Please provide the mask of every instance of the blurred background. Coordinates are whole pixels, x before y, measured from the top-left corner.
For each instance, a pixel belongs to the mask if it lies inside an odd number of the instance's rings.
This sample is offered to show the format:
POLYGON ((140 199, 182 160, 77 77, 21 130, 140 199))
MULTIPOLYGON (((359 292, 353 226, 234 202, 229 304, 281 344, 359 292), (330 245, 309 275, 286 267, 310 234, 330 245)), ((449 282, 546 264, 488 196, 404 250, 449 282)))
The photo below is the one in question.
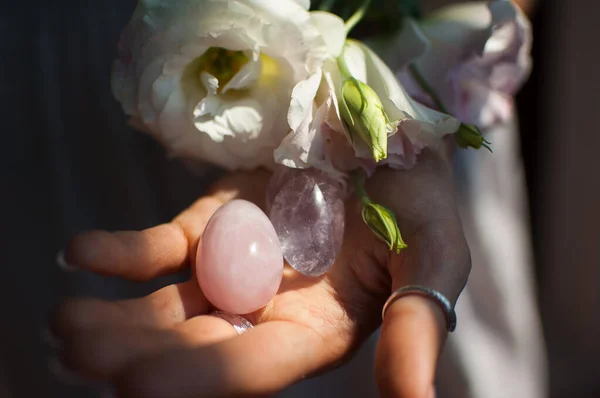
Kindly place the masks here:
POLYGON ((552 397, 600 397, 600 310, 600 235, 596 227, 600 221, 600 178, 594 175, 600 168, 600 159, 596 153, 600 140, 597 118, 600 107, 600 76, 596 65, 600 60, 598 52, 590 50, 600 37, 600 28, 596 20, 600 12, 600 3, 586 0, 564 1, 539 0, 533 14, 535 40, 534 49, 534 74, 518 97, 521 125, 521 141, 529 192, 539 305, 541 312, 548 355, 550 392, 552 397))
MULTIPOLYGON (((48 372, 48 360, 54 352, 43 342, 42 333, 49 310, 67 295, 90 295, 108 298, 139 296, 186 275, 164 278, 149 284, 137 284, 80 273, 65 273, 55 265, 55 255, 75 233, 89 229, 140 229, 169 220, 195 199, 220 172, 208 169, 201 181, 175 160, 167 159, 161 147, 151 139, 128 128, 119 105, 110 94, 109 75, 119 33, 128 20, 135 5, 134 0, 76 1, 33 0, 26 2, 5 2, 0 13, 0 86, 3 135, 0 177, 4 191, 0 198, 2 221, 0 228, 0 304, 3 310, 0 331, 0 397, 94 397, 102 388, 60 383, 48 372)), ((520 398, 547 396, 554 398, 600 398, 600 245, 598 229, 600 222, 600 156, 595 153, 600 146, 597 122, 600 112, 600 56, 598 52, 600 3, 592 0, 539 0, 526 5, 534 25, 534 73, 518 97, 520 139, 514 148, 517 160, 522 158, 527 186, 533 256, 531 275, 533 301, 543 328, 533 344, 544 348, 537 363, 537 395, 492 391, 477 398, 501 396, 520 398)), ((287 396, 375 396, 371 366, 374 337, 343 372, 290 389, 287 396), (353 373, 361 377, 346 378, 353 373)), ((471 355, 484 355, 487 348, 474 343, 467 348, 471 355)), ((472 393, 444 393, 442 387, 438 392, 440 397, 467 397, 472 393)), ((430 9, 441 2, 422 1, 430 9)), ((458 385, 469 380, 453 380, 458 385)), ((486 358, 488 364, 497 358, 486 358)))

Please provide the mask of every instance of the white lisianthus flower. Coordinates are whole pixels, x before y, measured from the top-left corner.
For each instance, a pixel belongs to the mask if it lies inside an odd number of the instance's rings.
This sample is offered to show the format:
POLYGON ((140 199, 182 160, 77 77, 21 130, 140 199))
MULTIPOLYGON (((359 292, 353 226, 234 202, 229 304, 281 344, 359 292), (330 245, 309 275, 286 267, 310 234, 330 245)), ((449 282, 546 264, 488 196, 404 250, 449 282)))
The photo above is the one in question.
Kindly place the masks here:
POLYGON ((409 168, 415 165, 417 156, 425 147, 438 145, 445 135, 456 132, 460 124, 455 118, 428 108, 411 99, 388 67, 369 47, 356 41, 349 40, 338 50, 341 63, 348 71, 341 72, 335 60, 329 60, 325 63, 323 77, 314 77, 313 81, 306 84, 312 88, 304 91, 311 92, 299 99, 310 116, 292 125, 293 130, 285 139, 276 152, 276 160, 286 166, 299 168, 316 167, 331 174, 340 173, 360 167, 371 173, 377 165, 388 165, 395 168, 409 168), (340 111, 340 98, 343 82, 350 76, 363 83, 369 86, 379 98, 389 122, 387 145, 387 157, 376 164, 370 147, 362 140, 352 138, 340 111))
POLYGON ((320 73, 323 63, 330 53, 331 40, 323 37, 319 28, 337 23, 338 18, 328 13, 308 13, 310 0, 141 0, 130 23, 123 33, 119 46, 119 57, 114 66, 113 77, 113 91, 134 125, 147 131, 162 143, 172 155, 188 159, 205 161, 230 169, 249 169, 273 165, 273 153, 290 129, 287 118, 292 92, 302 91, 294 86, 320 73))
POLYGON ((393 43, 380 43, 381 53, 391 66, 399 71, 398 76, 411 95, 425 103, 433 105, 431 98, 421 89, 406 68, 413 62, 449 111, 463 122, 485 128, 510 119, 513 107, 513 96, 529 76, 532 64, 530 55, 532 38, 530 21, 512 0, 492 0, 488 2, 479 2, 454 5, 444 8, 421 21, 406 19, 402 31, 393 43), (393 47, 396 51, 386 51, 393 47))

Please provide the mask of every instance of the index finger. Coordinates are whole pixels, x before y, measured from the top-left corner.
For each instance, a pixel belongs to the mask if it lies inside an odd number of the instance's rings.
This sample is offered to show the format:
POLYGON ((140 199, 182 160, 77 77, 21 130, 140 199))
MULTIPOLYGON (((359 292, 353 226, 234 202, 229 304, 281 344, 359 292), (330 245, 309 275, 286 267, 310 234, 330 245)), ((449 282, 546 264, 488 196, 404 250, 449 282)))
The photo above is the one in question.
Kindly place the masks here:
POLYGON ((159 276, 176 272, 188 266, 193 257, 205 227, 213 213, 225 203, 238 198, 260 203, 264 194, 269 174, 264 171, 248 173, 237 173, 229 175, 217 182, 208 195, 201 198, 170 222, 141 231, 121 231, 117 232, 99 231, 86 232, 73 237, 64 252, 64 262, 76 269, 83 269, 104 275, 123 277, 135 281, 145 281, 159 276))

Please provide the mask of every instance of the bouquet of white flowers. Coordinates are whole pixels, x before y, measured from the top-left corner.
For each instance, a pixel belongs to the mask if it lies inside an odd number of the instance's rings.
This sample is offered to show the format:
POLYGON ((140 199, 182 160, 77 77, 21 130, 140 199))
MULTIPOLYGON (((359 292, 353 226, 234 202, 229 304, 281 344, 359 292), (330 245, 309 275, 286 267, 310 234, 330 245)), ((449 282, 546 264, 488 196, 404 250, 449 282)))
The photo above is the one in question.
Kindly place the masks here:
POLYGON ((341 247, 344 233, 344 201, 352 192, 361 198, 363 221, 394 253, 405 247, 393 213, 370 199, 362 184, 379 167, 406 169, 415 166, 423 149, 441 145, 445 136, 453 135, 459 147, 490 148, 481 131, 511 116, 512 97, 530 73, 530 24, 519 8, 510 0, 455 5, 423 18, 415 0, 396 0, 395 29, 361 43, 348 34, 372 9, 375 22, 383 7, 366 1, 345 19, 329 11, 336 1, 322 1, 319 10, 311 9, 309 0, 140 0, 132 19, 122 35, 113 75, 113 89, 132 125, 154 136, 173 155, 187 160, 208 162, 231 170, 267 168, 274 172, 267 191, 267 212, 248 202, 234 201, 217 211, 206 228, 199 248, 196 275, 206 297, 219 309, 243 315, 267 304, 279 289, 285 260, 297 271, 316 278, 328 272, 341 247))

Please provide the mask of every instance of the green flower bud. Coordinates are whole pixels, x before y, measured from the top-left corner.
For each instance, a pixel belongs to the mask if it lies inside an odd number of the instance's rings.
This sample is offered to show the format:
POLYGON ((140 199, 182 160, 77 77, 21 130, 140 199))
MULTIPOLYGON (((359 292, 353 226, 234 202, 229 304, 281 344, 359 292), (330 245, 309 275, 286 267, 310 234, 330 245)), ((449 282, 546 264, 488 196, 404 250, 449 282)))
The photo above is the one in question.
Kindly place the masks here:
POLYGON ((395 217, 392 211, 383 206, 373 203, 367 203, 363 205, 362 216, 364 221, 367 225, 375 234, 378 237, 389 246, 390 251, 395 250, 398 254, 403 249, 407 247, 403 240, 395 217))
POLYGON ((340 107, 342 117, 350 134, 349 139, 353 146, 357 137, 367 144, 371 151, 374 159, 377 163, 387 157, 388 123, 388 117, 384 110, 380 99, 373 89, 366 84, 350 76, 343 84, 341 92, 340 107))
POLYGON ((469 148, 469 147, 477 149, 484 147, 491 151, 491 149, 489 146, 490 142, 486 141, 479 129, 473 125, 462 123, 459 128, 455 135, 455 140, 461 148, 469 148))

